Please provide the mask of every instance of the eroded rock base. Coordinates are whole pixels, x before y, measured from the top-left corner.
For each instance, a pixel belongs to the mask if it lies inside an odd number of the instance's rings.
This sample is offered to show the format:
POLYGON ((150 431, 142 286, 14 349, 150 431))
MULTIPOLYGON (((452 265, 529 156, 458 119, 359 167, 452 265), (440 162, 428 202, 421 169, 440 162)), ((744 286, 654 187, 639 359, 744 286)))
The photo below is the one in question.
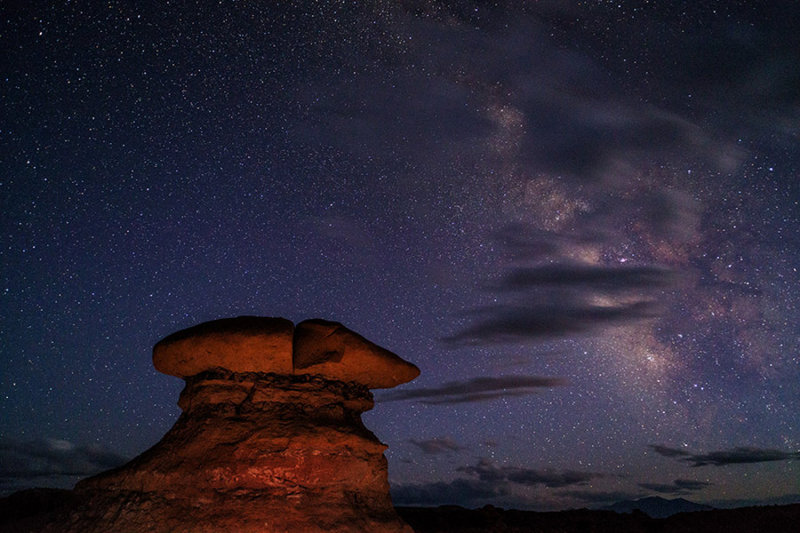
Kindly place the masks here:
POLYGON ((317 376, 235 373, 219 369, 190 377, 179 400, 182 416, 158 444, 122 467, 80 482, 74 491, 80 502, 62 522, 45 531, 68 533, 96 533, 114 531, 130 533, 307 532, 413 532, 395 513, 390 499, 384 446, 363 424, 359 415, 374 406, 372 396, 367 386, 324 379, 317 376))

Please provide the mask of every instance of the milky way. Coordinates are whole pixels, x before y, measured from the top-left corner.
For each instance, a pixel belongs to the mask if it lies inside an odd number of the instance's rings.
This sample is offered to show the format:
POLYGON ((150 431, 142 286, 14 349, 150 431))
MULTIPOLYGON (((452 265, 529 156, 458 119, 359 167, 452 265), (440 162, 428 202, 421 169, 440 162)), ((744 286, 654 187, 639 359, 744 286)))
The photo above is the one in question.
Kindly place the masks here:
POLYGON ((183 4, 102 2, 3 7, 0 40, 7 60, 0 96, 2 283, 0 402, 0 492, 33 486, 71 486, 77 478, 111 467, 153 445, 177 419, 180 381, 154 372, 149 350, 164 335, 206 320, 247 314, 336 320, 420 366, 421 378, 395 391, 380 393, 365 422, 389 447, 390 479, 396 504, 487 504, 542 510, 592 506, 648 495, 679 496, 714 505, 800 501, 796 460, 800 445, 800 356, 798 131, 800 127, 800 13, 794 2, 770 2, 768 7, 701 1, 678 8, 647 2, 376 2, 183 4))

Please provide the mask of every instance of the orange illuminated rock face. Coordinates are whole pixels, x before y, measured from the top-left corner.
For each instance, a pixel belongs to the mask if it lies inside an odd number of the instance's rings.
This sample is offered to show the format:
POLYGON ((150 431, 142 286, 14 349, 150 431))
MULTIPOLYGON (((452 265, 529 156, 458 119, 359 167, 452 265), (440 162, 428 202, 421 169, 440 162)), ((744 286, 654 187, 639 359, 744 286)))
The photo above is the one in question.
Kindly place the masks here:
POLYGON ((391 352, 378 346, 338 323, 314 319, 298 323, 294 333, 293 365, 295 374, 321 375, 331 379, 361 383, 371 388, 390 388, 412 380, 419 375, 419 369, 391 352))
POLYGON ((110 531, 163 533, 272 532, 413 532, 394 511, 390 498, 384 445, 362 424, 361 413, 374 407, 370 388, 389 387, 413 379, 419 372, 414 366, 336 323, 316 320, 294 326, 284 319, 241 317, 202 324, 167 337, 154 347, 154 363, 159 370, 187 380, 178 403, 184 413, 158 444, 124 466, 83 481, 75 489, 82 502, 67 519, 46 531, 97 533, 110 531))
POLYGON ((371 389, 393 387, 412 380, 420 374, 417 367, 336 322, 314 319, 304 321, 295 326, 288 320, 281 318, 245 316, 208 322, 177 332, 159 341, 153 349, 153 365, 162 373, 184 378, 220 368, 235 372, 253 372, 282 374, 315 375, 333 380, 359 383, 371 389))
POLYGON ((153 351, 153 362, 156 369, 163 373, 183 378, 221 367, 234 372, 259 372, 285 374, 292 374, 293 326, 291 321, 281 318, 245 316, 207 322, 172 334, 157 343, 153 351))

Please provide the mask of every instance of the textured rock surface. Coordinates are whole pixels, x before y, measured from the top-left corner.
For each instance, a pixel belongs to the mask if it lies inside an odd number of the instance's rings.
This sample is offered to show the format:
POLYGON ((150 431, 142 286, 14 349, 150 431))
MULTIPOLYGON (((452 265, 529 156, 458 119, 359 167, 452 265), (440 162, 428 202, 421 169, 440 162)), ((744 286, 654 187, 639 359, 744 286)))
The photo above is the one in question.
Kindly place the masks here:
MULTIPOLYGON (((412 532, 395 512, 390 499, 384 445, 364 426, 359 415, 374 406, 369 386, 385 386, 401 378, 386 379, 386 366, 374 365, 375 373, 339 372, 322 366, 323 374, 287 372, 285 368, 287 321, 243 317, 204 324, 172 335, 155 345, 154 358, 157 368, 185 376, 186 386, 178 401, 183 415, 157 445, 123 466, 78 483, 74 492, 79 503, 45 531, 71 533, 127 532, 258 533, 277 532, 412 532), (241 371, 263 360, 266 370, 241 371), (236 372, 224 368, 222 364, 236 367, 236 372)), ((343 361, 350 355, 357 362, 370 355, 351 355, 349 341, 385 360, 386 356, 373 344, 345 329, 343 361)), ((334 364, 330 355, 323 355, 315 365, 334 364)))
POLYGON ((419 375, 419 369, 391 352, 373 343, 338 323, 316 319, 300 322, 295 329, 293 361, 295 373, 320 375, 333 379, 344 381, 355 381, 366 385, 370 388, 390 388, 412 380, 419 375))
POLYGON ((245 316, 211 321, 171 334, 157 343, 153 351, 153 362, 156 369, 163 373, 183 378, 221 367, 234 372, 272 372, 280 374, 292 374, 293 325, 291 321, 281 318, 245 316))
POLYGON ((391 352, 375 344, 337 322, 315 319, 303 321, 295 327, 289 320, 280 318, 244 316, 206 322, 170 335, 157 343, 153 352, 154 367, 161 372, 183 378, 220 368, 236 372, 260 372, 282 374, 317 375, 328 379, 357 382, 371 388, 389 388, 410 381, 419 375, 419 369, 391 352))

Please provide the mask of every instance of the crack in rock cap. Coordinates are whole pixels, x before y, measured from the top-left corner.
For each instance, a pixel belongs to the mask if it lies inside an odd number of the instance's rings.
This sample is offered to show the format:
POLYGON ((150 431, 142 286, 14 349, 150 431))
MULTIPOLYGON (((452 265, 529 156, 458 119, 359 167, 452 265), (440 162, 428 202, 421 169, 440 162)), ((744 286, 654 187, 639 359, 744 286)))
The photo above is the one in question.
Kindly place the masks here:
POLYGON ((315 375, 334 380, 360 383, 370 388, 390 388, 412 380, 419 375, 420 369, 395 354, 375 344, 337 322, 315 319, 303 321, 295 327, 292 322, 284 318, 242 316, 206 322, 174 333, 157 342, 152 352, 155 369, 165 374, 186 378, 203 372, 220 368, 235 372, 256 372, 289 375, 315 375))
POLYGON ((395 354, 373 343, 339 323, 318 319, 311 319, 299 323, 295 328, 293 360, 295 374, 313 374, 343 381, 353 381, 361 383, 371 388, 390 388, 415 379, 421 373, 416 366, 404 360, 395 354))

